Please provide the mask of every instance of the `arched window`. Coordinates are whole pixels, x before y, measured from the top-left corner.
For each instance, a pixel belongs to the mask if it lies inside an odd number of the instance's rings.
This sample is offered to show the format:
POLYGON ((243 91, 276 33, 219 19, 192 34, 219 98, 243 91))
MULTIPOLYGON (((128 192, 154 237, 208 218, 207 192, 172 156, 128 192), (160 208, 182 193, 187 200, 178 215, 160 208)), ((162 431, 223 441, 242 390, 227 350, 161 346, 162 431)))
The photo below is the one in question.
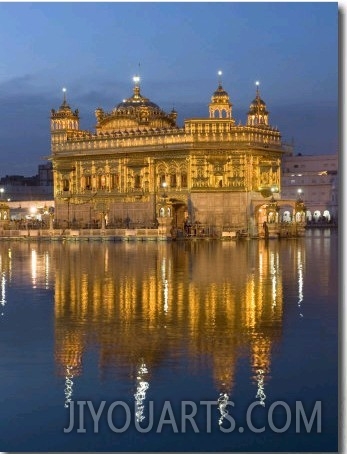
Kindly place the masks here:
POLYGON ((176 174, 171 174, 170 177, 170 187, 174 188, 178 185, 177 184, 176 174))
POLYGON ((106 189, 106 176, 104 175, 100 175, 98 179, 98 185, 100 189, 106 189))
POLYGON ((92 176, 89 175, 85 176, 85 189, 90 190, 91 190, 92 186, 91 177, 92 176))
POLYGON ((160 174, 159 177, 159 182, 161 188, 164 182, 165 184, 166 179, 165 174, 160 174))
POLYGON ((133 186, 137 189, 140 189, 141 187, 141 176, 138 174, 135 175, 135 180, 134 185, 136 186, 133 186))
POLYGON ((69 180, 65 178, 63 180, 63 191, 69 191, 69 180))
POLYGON ((330 214, 329 210, 325 210, 323 214, 323 215, 325 219, 325 220, 329 222, 331 217, 330 214))
POLYGON ((113 189, 118 188, 119 184, 119 175, 117 174, 111 174, 111 189, 113 189))
POLYGON ((187 174, 186 172, 182 172, 181 175, 181 187, 183 188, 187 188, 187 174))

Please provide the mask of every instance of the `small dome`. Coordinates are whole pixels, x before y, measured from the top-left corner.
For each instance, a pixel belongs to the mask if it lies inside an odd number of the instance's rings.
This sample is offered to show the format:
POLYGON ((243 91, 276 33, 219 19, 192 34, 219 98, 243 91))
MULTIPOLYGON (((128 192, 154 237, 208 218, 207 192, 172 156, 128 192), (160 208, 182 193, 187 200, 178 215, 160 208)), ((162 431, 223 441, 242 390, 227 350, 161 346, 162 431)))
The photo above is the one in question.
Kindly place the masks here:
POLYGON ((65 96, 63 102, 57 111, 55 109, 51 109, 51 114, 52 118, 61 119, 65 118, 74 119, 79 119, 79 112, 77 108, 74 112, 71 108, 67 102, 65 96))
POLYGON ((160 107, 156 104, 152 102, 147 98, 141 95, 139 86, 135 86, 134 88, 134 92, 133 96, 129 98, 118 104, 114 110, 115 113, 119 110, 132 108, 136 109, 140 107, 146 107, 160 111, 160 107))
POLYGON ((141 94, 138 82, 140 78, 136 77, 136 83, 133 89, 133 95, 119 103, 110 113, 106 113, 100 108, 96 109, 95 113, 97 120, 97 124, 98 132, 109 130, 110 131, 128 131, 132 134, 137 134, 137 130, 141 132, 147 127, 152 126, 164 128, 171 128, 176 126, 176 120, 177 114, 167 114, 157 105, 141 94))
POLYGON ((214 92, 213 96, 224 97, 224 96, 229 97, 228 93, 224 90, 221 84, 220 83, 216 91, 214 92))
POLYGON ((257 95, 250 105, 249 112, 250 116, 252 114, 257 114, 261 113, 264 114, 268 114, 267 108, 266 107, 266 103, 261 99, 259 95, 257 95))
POLYGON ((264 101, 259 97, 257 98, 256 98, 252 101, 251 106, 251 107, 254 106, 262 105, 266 107, 266 105, 264 101))
POLYGON ((249 112, 250 115, 255 114, 268 114, 266 106, 266 104, 262 98, 261 100, 258 84, 257 85, 256 96, 254 100, 252 101, 250 105, 249 112))
POLYGON ((59 109, 60 112, 64 112, 69 113, 67 112, 72 112, 72 111, 66 100, 64 99, 63 103, 62 104, 59 109))
POLYGON ((220 83, 217 89, 213 94, 211 98, 212 103, 221 103, 221 102, 225 103, 229 102, 229 96, 227 92, 224 89, 220 83))

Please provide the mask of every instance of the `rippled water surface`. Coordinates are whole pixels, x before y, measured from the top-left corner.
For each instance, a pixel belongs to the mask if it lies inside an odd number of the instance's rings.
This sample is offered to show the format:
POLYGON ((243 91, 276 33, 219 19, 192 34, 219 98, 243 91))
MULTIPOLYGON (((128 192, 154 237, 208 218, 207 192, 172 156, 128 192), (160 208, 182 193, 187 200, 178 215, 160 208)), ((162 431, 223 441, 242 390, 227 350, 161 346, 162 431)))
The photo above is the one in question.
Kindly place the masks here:
POLYGON ((106 242, 0 242, 1 299, 0 338, 0 446, 3 451, 324 451, 337 451, 338 381, 338 236, 328 230, 310 230, 304 239, 226 242, 215 241, 110 243, 106 242), (309 417, 318 401, 322 403, 309 434, 302 424, 301 431, 296 431, 296 402, 300 402, 309 417), (104 401, 96 434, 89 407, 80 401, 88 401, 95 412, 104 401), (63 431, 70 425, 70 405, 75 407, 74 427, 68 434, 63 431), (321 417, 321 433, 317 433, 317 420, 321 417), (147 433, 140 433, 138 427, 149 428, 147 433), (181 417, 191 413, 190 420, 181 417), (286 428, 280 433, 273 428, 286 428))

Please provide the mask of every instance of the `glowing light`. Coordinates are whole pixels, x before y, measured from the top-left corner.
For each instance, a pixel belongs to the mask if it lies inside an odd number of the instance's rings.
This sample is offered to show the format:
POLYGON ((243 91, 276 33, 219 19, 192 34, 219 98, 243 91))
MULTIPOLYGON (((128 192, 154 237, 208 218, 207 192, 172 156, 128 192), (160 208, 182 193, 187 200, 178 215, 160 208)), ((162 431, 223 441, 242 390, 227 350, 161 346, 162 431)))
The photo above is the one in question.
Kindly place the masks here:
POLYGON ((145 364, 141 364, 140 368, 139 366, 137 381, 138 381, 136 393, 134 394, 135 400, 135 413, 137 421, 138 422, 144 421, 145 417, 143 414, 144 410, 144 401, 146 397, 146 392, 149 387, 149 383, 143 379, 143 375, 147 374, 148 370, 145 364))
POLYGON ((1 278, 1 295, 0 304, 3 306, 5 306, 6 302, 6 279, 5 274, 3 271, 1 278))
POLYGON ((36 250, 32 250, 31 253, 31 262, 32 278, 32 282, 33 288, 36 288, 37 280, 37 254, 36 250))
POLYGON ((35 214, 37 212, 37 208, 35 207, 30 207, 30 212, 31 214, 35 214))
POLYGON ((74 378, 73 371, 73 366, 66 365, 66 369, 65 384, 64 392, 65 396, 65 400, 64 407, 68 408, 70 403, 72 399, 71 399, 73 391, 73 381, 72 379, 74 378))
POLYGON ((62 92, 65 93, 66 93, 67 89, 64 87, 63 89, 62 87, 62 92))
POLYGON ((219 411, 221 416, 220 417, 218 423, 220 425, 222 425, 223 421, 223 420, 228 414, 228 402, 229 396, 225 393, 220 393, 220 395, 217 401, 219 411))
POLYGON ((302 189, 300 188, 297 190, 298 194, 301 194, 302 193, 302 189))
POLYGON ((219 77, 220 76, 223 74, 221 70, 219 70, 218 73, 219 77))
POLYGON ((272 283, 272 306, 274 307, 276 306, 277 290, 277 278, 276 274, 275 257, 273 252, 271 252, 270 260, 270 264, 272 277, 271 279, 272 283))
POLYGON ((44 260, 45 264, 45 288, 48 289, 49 287, 49 255, 47 251, 45 254, 44 260))
POLYGON ((256 81, 255 84, 257 87, 261 84, 260 83, 259 81, 256 81))
POLYGON ((168 302, 169 290, 169 285, 168 280, 166 277, 166 261, 164 257, 163 259, 161 269, 162 273, 163 287, 164 307, 164 312, 167 313, 169 308, 168 302))
POLYGON ((134 76, 133 79, 134 83, 137 84, 140 82, 140 77, 138 76, 134 76))
MULTIPOLYGON (((303 285, 304 281, 303 276, 303 266, 301 254, 301 252, 299 249, 298 254, 298 268, 297 266, 298 274, 298 306, 300 310, 301 311, 301 304, 303 300, 304 297, 303 292, 303 285)), ((303 317, 302 311, 299 314, 300 317, 303 317)))
POLYGON ((260 405, 265 406, 265 403, 266 395, 264 391, 264 371, 261 369, 260 368, 257 372, 257 377, 256 377, 258 385, 258 389, 257 391, 256 398, 259 398, 259 401, 260 405))

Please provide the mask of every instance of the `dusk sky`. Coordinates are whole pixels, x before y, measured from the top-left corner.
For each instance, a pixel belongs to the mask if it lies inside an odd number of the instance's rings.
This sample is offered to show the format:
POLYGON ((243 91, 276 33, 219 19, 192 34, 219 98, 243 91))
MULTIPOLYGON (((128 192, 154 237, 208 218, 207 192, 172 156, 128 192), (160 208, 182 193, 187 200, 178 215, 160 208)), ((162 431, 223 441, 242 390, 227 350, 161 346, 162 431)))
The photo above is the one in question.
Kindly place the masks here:
POLYGON ((94 110, 98 107, 110 112, 121 100, 132 95, 132 76, 140 73, 142 94, 168 112, 174 106, 178 113, 178 122, 181 127, 186 118, 208 116, 208 103, 218 84, 217 70, 223 71, 222 83, 233 105, 233 115, 237 123, 245 123, 249 105, 255 96, 255 81, 260 80, 260 92, 270 112, 270 124, 278 127, 285 142, 294 141, 296 154, 332 154, 338 152, 338 3, 228 3, 197 2, 157 3, 12 3, 0 3, 0 177, 13 174, 30 176, 36 174, 38 165, 45 162, 50 153, 49 117, 52 108, 58 109, 63 99, 62 87, 67 87, 67 100, 72 109, 79 109, 82 129, 95 130, 94 110))

